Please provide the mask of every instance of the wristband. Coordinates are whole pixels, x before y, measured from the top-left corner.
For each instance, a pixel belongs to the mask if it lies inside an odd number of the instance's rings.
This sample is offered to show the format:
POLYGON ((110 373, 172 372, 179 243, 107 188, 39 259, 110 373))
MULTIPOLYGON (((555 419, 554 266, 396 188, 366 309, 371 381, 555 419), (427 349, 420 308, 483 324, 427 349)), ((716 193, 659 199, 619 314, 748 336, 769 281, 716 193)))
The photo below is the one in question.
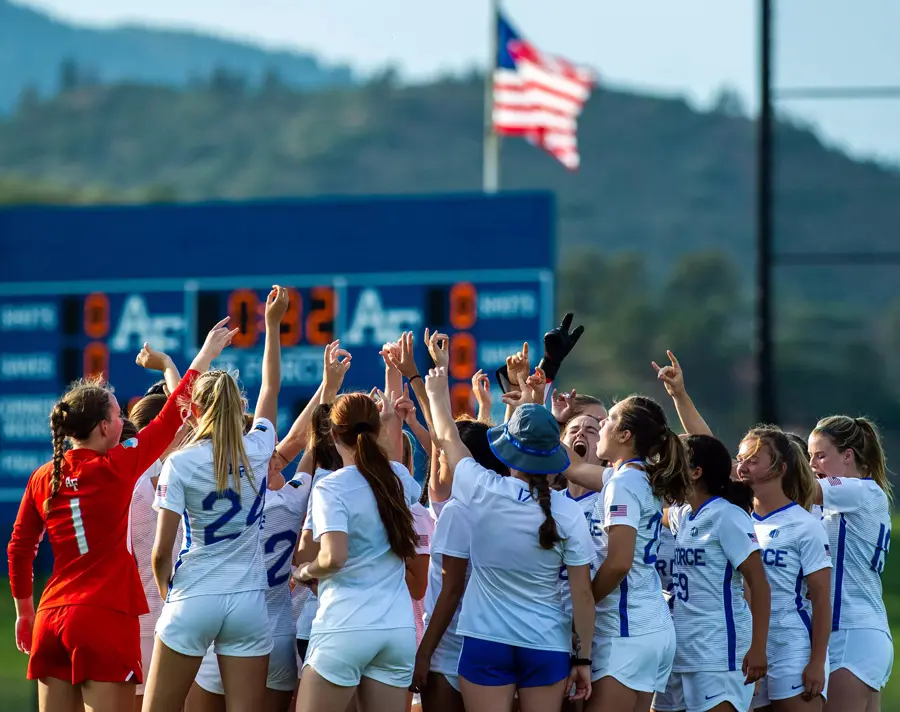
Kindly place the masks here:
POLYGON ((420 374, 416 374, 407 380, 410 384, 416 379, 420 379, 422 378, 420 374))
POLYGON ((573 655, 570 658, 570 665, 573 667, 582 666, 586 666, 591 667, 592 663, 590 659, 586 658, 579 658, 573 655))

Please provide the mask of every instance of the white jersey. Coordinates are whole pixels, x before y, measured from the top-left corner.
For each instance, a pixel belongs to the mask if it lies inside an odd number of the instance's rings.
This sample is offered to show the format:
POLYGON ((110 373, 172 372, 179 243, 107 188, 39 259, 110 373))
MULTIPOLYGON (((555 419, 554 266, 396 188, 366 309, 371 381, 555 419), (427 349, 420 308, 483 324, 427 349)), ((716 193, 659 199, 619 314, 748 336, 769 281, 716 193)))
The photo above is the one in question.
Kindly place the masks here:
MULTIPOLYGON (((442 589, 442 567, 444 555, 467 560, 470 558, 471 526, 468 509, 456 499, 451 499, 443 506, 441 515, 436 524, 432 539, 429 567, 429 576, 425 599, 425 626, 429 622, 442 589)), ((462 603, 461 599, 455 613, 435 651, 435 658, 440 654, 448 658, 455 656, 457 660, 462 649, 462 637, 457 632, 462 603)), ((471 566, 466 571, 466 585, 471 577, 471 566)))
POLYGON ((267 580, 266 600, 269 620, 273 636, 296 635, 289 581, 292 557, 296 547, 301 527, 305 518, 312 480, 308 474, 301 474, 276 491, 267 491, 261 532, 267 580))
POLYGON ((595 522, 592 533, 597 556, 601 566, 607 555, 609 527, 620 525, 631 526, 637 533, 632 567, 619 586, 597 604, 597 614, 595 620, 595 635, 625 637, 649 634, 672 627, 672 620, 665 600, 661 594, 662 584, 656 569, 656 565, 662 521, 662 502, 653 493, 645 472, 626 463, 610 476, 604 486, 601 499, 596 503, 593 518, 595 522))
POLYGON ((752 553, 760 550, 752 519, 746 512, 721 497, 713 497, 692 513, 690 505, 670 509, 669 516, 676 538, 675 561, 675 597, 673 615, 678 643, 673 668, 675 672, 699 672, 738 671, 750 646, 752 630, 752 617, 744 594, 743 577, 737 570, 752 553))
POLYGON ((240 494, 230 488, 221 494, 216 492, 211 440, 197 443, 170 455, 164 465, 158 483, 154 507, 174 511, 182 515, 185 543, 176 563, 167 601, 173 601, 204 594, 219 594, 268 589, 260 536, 268 468, 275 444, 275 431, 271 422, 263 418, 254 420, 250 432, 242 438, 252 472, 244 473, 242 465, 240 494))
POLYGON ((890 636, 890 630, 883 601, 881 575, 885 566, 891 538, 890 507, 886 493, 872 479, 827 477, 818 480, 823 496, 823 522, 828 536, 834 563, 832 578, 832 630, 867 628, 882 630, 890 636))
MULTIPOLYGON (((348 466, 335 471, 321 479, 314 487, 312 510, 313 536, 317 542, 327 532, 345 532, 348 539, 348 558, 341 570, 319 580, 319 607, 312 625, 312 633, 363 630, 414 628, 412 603, 405 579, 405 563, 391 550, 386 530, 380 516, 375 496, 366 479, 355 466, 348 466)), ((421 488, 402 464, 392 461, 391 466, 402 486, 408 507, 419 499, 421 488)))
MULTIPOLYGON (((589 491, 577 498, 571 496, 567 488, 563 494, 579 505, 589 526, 593 525, 593 513, 595 505, 600 497, 600 492, 594 491, 589 491)), ((567 616, 571 619, 573 614, 573 608, 569 583, 567 566, 560 565, 558 587, 563 609, 567 616)), ((596 556, 590 563, 591 579, 595 576, 597 569, 596 556)))
MULTIPOLYGON (((675 584, 674 580, 675 556, 675 537, 669 527, 662 526, 660 530, 659 544, 655 566, 660 579, 664 596, 668 603, 670 611, 674 608, 675 584)), ((669 511, 671 528, 671 517, 676 508, 672 507, 669 511)))
MULTIPOLYGON (((318 609, 318 599, 309 587, 303 586, 308 593, 305 597, 296 620, 296 637, 303 640, 310 640, 312 623, 316 616, 318 609)), ((302 531, 312 531, 312 505, 315 494, 315 485, 324 477, 332 472, 318 467, 312 480, 312 487, 307 504, 307 511, 302 531)))
POLYGON ((824 529, 817 518, 795 503, 791 503, 762 517, 753 512, 754 528, 762 551, 763 561, 771 591, 771 613, 767 651, 769 664, 787 659, 808 659, 811 645, 811 604, 807 597, 806 575, 831 567, 828 539, 824 529))
MULTIPOLYGON (((151 559, 152 550, 155 539, 158 514, 153 508, 155 491, 151 478, 158 477, 162 469, 162 464, 158 459, 136 482, 132 498, 130 514, 129 546, 134 555, 150 612, 140 616, 140 632, 142 637, 152 637, 163 606, 163 601, 160 596, 152 570, 151 559)), ((179 524, 172 556, 172 561, 176 560, 183 536, 182 528, 179 524)))
POLYGON ((581 508, 561 492, 551 491, 551 511, 561 540, 548 550, 539 544, 539 529, 546 517, 526 483, 514 477, 503 477, 481 466, 473 458, 464 458, 456 466, 452 487, 453 496, 468 508, 473 532, 478 532, 471 542, 471 577, 465 593, 458 628, 460 635, 540 650, 571 652, 571 624, 562 610, 558 587, 558 573, 561 564, 576 566, 590 564, 593 558, 589 529, 581 508))

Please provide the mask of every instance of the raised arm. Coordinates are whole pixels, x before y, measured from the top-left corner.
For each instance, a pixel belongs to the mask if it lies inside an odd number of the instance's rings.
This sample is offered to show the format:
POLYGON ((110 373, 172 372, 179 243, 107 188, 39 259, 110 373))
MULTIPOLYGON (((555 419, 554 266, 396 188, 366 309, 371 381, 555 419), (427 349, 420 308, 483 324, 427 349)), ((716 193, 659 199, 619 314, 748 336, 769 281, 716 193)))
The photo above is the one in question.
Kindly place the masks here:
POLYGON ((281 358, 280 327, 281 321, 288 307, 289 297, 287 289, 278 285, 274 285, 267 298, 265 316, 266 332, 262 370, 262 380, 255 411, 255 418, 264 418, 276 425, 277 417, 277 402, 281 384, 281 358))
POLYGON ((163 372, 166 387, 169 393, 172 393, 177 387, 181 379, 179 371, 172 358, 167 354, 163 352, 153 350, 148 343, 145 343, 136 360, 137 364, 148 370, 163 372))
POLYGON ((488 424, 492 423, 491 413, 492 407, 492 401, 490 387, 490 378, 480 369, 472 376, 472 383, 473 391, 478 407, 478 420, 488 424))
MULTIPOLYGON (((320 384, 316 391, 294 422, 285 438, 276 446, 275 453, 282 461, 283 467, 292 462, 305 447, 313 412, 319 404, 324 384, 320 384)), ((305 472, 307 470, 299 470, 305 472)))
POLYGON ((669 366, 660 367, 655 361, 650 363, 657 373, 657 378, 664 383, 667 392, 672 398, 682 426, 686 434, 707 435, 714 435, 711 430, 695 406, 692 400, 685 390, 683 372, 677 359, 671 350, 666 352, 671 362, 669 366))
MULTIPOLYGON (((406 378, 417 400, 426 423, 429 440, 433 430, 429 399, 425 387, 414 358, 414 336, 412 332, 404 332, 395 348, 389 350, 386 357, 405 379, 406 378)), ((426 330, 426 344, 430 350, 439 348, 437 341, 439 337, 445 337, 437 332, 429 337, 426 330)), ((422 433, 414 428, 417 438, 422 442, 422 433)))
POLYGON ((426 386, 431 404, 434 423, 434 434, 444 454, 450 473, 455 472, 457 466, 460 461, 471 456, 470 452, 461 440, 452 415, 449 387, 446 368, 438 367, 431 370, 426 380, 426 386))

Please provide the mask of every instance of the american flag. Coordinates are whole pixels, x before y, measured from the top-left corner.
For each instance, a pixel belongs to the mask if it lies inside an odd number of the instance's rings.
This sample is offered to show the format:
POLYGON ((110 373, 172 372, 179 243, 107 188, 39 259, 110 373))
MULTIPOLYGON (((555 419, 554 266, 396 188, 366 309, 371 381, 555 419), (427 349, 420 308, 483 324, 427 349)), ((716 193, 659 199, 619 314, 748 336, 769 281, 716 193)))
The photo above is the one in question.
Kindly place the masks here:
POLYGON ((577 126, 576 120, 595 85, 595 75, 590 69, 577 66, 565 59, 541 53, 534 45, 523 39, 501 14, 498 19, 498 50, 497 65, 494 73, 493 110, 494 131, 499 135, 524 137, 552 154, 568 169, 576 170, 580 162, 576 137, 577 126))
POLYGON ((832 486, 838 486, 842 485, 842 483, 840 479, 836 477, 827 477, 827 482, 832 486))
POLYGON ((754 533, 748 533, 748 536, 752 543, 758 544, 758 539, 756 534, 754 533))
POLYGON ((165 498, 167 490, 167 484, 158 484, 156 492, 157 497, 165 498))
POLYGON ((610 517, 623 517, 627 516, 627 505, 621 504, 623 505, 612 505, 610 508, 610 517))

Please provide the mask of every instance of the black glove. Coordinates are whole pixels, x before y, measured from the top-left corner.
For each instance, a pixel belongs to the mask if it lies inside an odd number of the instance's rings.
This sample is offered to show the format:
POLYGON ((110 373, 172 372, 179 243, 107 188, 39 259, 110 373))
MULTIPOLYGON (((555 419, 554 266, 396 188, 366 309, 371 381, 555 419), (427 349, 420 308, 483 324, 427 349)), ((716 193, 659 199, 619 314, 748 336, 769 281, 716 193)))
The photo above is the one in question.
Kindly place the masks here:
POLYGON ((560 367, 563 361, 572 350, 584 331, 584 326, 579 326, 570 332, 571 325, 574 314, 567 313, 559 326, 546 333, 544 337, 544 355, 539 365, 546 375, 548 382, 555 381, 560 367))

